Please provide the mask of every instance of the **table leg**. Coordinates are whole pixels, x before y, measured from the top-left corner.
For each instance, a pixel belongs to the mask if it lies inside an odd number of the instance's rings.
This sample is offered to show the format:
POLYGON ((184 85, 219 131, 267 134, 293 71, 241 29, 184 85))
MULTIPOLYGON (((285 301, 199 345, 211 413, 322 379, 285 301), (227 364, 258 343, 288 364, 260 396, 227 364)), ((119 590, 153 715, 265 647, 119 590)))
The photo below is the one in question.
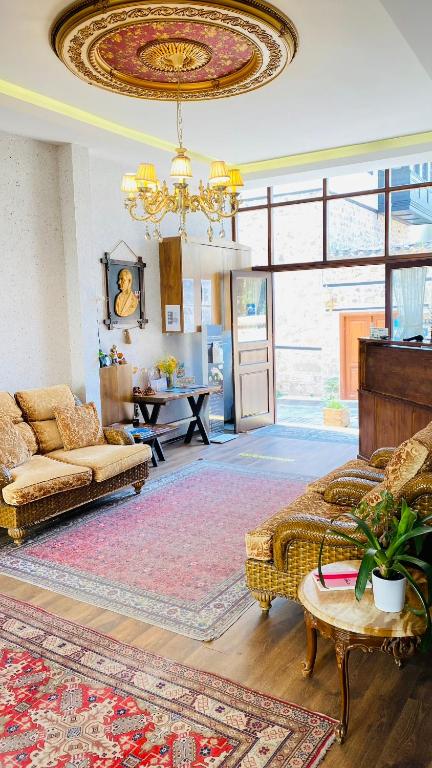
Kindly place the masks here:
POLYGON ((336 658, 339 676, 340 694, 340 720, 335 729, 336 738, 339 743, 343 743, 346 738, 348 730, 350 700, 349 683, 349 673, 348 669, 349 657, 349 648, 344 641, 336 639, 335 644, 335 648, 336 658))
POLYGON ((197 427, 205 444, 209 445, 210 443, 206 429, 200 415, 205 399, 206 395, 200 394, 195 402, 194 396, 188 396, 187 400, 188 400, 192 413, 195 418, 191 420, 185 438, 185 443, 190 443, 196 426, 197 427))
POLYGON ((149 412, 146 404, 139 401, 138 405, 145 423, 149 423, 150 417, 149 412))
POLYGON ((313 617, 309 612, 305 611, 305 621, 307 644, 306 660, 303 663, 303 677, 311 677, 313 673, 317 650, 317 631, 313 617))
POLYGON ((152 458, 151 459, 153 468, 158 466, 157 455, 157 453, 155 447, 155 439, 150 439, 147 444, 151 447, 152 454, 152 458))
POLYGON ((158 438, 156 437, 154 441, 154 449, 160 461, 165 461, 165 456, 160 442, 158 438))

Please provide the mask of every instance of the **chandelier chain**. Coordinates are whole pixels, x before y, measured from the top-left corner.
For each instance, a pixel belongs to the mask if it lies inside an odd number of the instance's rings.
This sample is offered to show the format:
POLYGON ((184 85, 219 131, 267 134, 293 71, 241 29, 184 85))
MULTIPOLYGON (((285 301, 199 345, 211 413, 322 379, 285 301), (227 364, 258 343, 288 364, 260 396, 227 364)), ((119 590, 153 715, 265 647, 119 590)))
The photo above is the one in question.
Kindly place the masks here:
POLYGON ((180 79, 180 72, 178 69, 177 74, 177 97, 176 102, 177 124, 177 135, 179 147, 183 148, 183 124, 181 104, 180 79))

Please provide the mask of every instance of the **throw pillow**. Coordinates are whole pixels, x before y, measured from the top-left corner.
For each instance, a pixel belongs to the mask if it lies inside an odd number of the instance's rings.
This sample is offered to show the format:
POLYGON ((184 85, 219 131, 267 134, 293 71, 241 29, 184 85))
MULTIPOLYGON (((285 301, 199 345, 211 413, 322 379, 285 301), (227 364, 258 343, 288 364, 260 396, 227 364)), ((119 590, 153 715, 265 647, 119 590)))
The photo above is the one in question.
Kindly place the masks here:
POLYGON ((9 416, 0 414, 0 464, 10 469, 29 461, 31 457, 31 453, 25 441, 9 416))
POLYGON ((397 496, 399 492, 406 483, 417 475, 425 463, 428 457, 428 448, 415 438, 410 438, 402 443, 396 450, 386 467, 384 475, 384 481, 386 488, 393 496, 397 496))
POLYGON ((105 443, 104 437, 95 404, 93 403, 88 403, 84 405, 64 408, 55 408, 54 413, 60 435, 62 439, 65 450, 71 450, 105 443))

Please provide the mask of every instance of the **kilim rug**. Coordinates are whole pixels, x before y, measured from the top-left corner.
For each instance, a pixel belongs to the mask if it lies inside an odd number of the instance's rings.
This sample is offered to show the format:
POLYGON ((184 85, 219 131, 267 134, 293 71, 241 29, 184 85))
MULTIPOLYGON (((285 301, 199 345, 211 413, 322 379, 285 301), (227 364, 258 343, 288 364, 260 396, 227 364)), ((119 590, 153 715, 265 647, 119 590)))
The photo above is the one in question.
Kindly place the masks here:
POLYGON ((0 595, 0 765, 6 768, 143 768, 147 766, 174 768, 309 768, 317 765, 334 739, 333 728, 336 720, 246 688, 220 677, 193 669, 121 643, 112 638, 77 625, 22 602, 0 595))
POLYGON ((244 580, 245 533, 286 505, 302 492, 306 478, 293 480, 273 474, 212 462, 198 461, 180 470, 146 485, 140 496, 133 495, 99 507, 43 533, 19 547, 12 544, 0 551, 0 572, 95 605, 201 640, 210 640, 221 635, 253 602, 244 580))

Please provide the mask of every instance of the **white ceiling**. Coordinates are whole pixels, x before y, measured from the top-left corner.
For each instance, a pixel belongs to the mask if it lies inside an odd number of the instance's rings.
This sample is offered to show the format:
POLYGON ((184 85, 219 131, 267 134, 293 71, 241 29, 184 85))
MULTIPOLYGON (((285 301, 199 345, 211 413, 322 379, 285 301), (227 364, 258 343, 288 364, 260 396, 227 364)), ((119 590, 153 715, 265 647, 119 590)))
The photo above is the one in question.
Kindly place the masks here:
MULTIPOLYGON (((360 0, 276 0, 275 4, 292 18, 299 32, 300 46, 294 62, 272 83, 252 93, 229 99, 186 104, 184 108, 185 143, 190 149, 211 156, 222 156, 230 162, 247 162, 432 130, 432 56, 428 38, 432 23, 432 6, 429 0, 360 0)), ((50 48, 48 35, 51 22, 66 3, 58 0, 0 0, 0 75, 2 79, 168 141, 175 141, 175 109, 173 104, 132 99, 100 90, 77 79, 59 61, 50 48)), ((0 96, 0 125, 2 129, 53 141, 74 141, 136 161, 145 158, 161 159, 165 153, 5 96, 0 96)))

